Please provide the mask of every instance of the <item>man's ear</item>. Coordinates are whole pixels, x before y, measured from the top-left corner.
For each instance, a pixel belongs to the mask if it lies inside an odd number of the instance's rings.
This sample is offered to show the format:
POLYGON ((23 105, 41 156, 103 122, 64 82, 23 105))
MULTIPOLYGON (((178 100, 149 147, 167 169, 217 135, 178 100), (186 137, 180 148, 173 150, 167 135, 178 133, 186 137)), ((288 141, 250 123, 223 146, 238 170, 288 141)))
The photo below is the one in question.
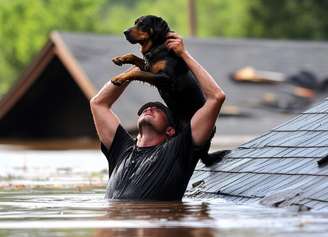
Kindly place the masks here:
POLYGON ((166 134, 167 136, 172 137, 174 136, 176 132, 174 128, 170 126, 166 129, 166 134))

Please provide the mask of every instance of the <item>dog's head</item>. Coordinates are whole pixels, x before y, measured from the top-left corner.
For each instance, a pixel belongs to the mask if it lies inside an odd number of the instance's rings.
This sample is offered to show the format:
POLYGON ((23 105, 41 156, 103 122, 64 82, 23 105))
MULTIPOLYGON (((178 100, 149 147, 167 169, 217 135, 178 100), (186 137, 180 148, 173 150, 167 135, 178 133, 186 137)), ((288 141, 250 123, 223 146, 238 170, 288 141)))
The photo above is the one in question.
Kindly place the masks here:
POLYGON ((159 17, 151 15, 146 15, 148 16, 142 16, 137 19, 134 26, 126 30, 124 33, 128 41, 133 44, 140 43, 141 45, 148 44, 150 41, 153 46, 161 44, 165 42, 167 33, 170 31, 169 27, 166 21, 159 17))

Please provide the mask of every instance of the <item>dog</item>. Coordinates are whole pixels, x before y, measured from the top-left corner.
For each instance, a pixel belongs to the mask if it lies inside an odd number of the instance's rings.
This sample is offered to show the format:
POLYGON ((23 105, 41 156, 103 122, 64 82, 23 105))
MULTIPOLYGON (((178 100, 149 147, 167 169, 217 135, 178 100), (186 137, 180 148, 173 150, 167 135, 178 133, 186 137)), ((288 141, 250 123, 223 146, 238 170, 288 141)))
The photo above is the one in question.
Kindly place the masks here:
MULTIPOLYGON (((184 61, 172 51, 168 50, 165 45, 170 29, 166 21, 159 17, 150 15, 140 17, 135 21, 135 25, 123 32, 126 38, 131 44, 140 44, 142 53, 144 58, 140 58, 133 54, 128 54, 113 58, 113 62, 117 65, 132 64, 140 68, 141 71, 129 71, 112 78, 112 83, 119 86, 128 81, 140 81, 148 83, 154 86, 158 89, 160 95, 171 111, 174 117, 178 122, 179 125, 177 130, 181 129, 187 125, 190 121, 195 112, 205 104, 205 98, 196 79, 184 61)), ((213 157, 209 157, 208 151, 210 146, 210 140, 201 150, 200 158, 205 165, 210 165, 218 160, 218 154, 213 157)), ((214 128, 212 136, 216 130, 214 128)))

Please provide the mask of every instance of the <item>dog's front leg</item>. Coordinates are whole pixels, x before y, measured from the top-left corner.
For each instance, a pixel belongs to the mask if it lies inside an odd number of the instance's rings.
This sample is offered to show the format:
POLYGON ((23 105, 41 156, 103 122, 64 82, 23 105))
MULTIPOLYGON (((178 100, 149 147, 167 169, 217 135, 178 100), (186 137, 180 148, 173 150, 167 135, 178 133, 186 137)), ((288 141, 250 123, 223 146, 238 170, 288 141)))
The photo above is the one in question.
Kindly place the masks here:
POLYGON ((134 65, 138 67, 142 70, 146 69, 145 68, 145 61, 137 56, 133 54, 129 53, 130 54, 127 54, 113 58, 112 60, 115 64, 120 66, 124 64, 130 64, 134 65))
POLYGON ((112 78, 112 83, 119 86, 120 85, 124 84, 127 81, 131 81, 135 80, 139 81, 146 82, 152 85, 157 85, 169 80, 169 78, 166 74, 162 73, 156 74, 149 72, 132 70, 124 73, 122 73, 112 78))

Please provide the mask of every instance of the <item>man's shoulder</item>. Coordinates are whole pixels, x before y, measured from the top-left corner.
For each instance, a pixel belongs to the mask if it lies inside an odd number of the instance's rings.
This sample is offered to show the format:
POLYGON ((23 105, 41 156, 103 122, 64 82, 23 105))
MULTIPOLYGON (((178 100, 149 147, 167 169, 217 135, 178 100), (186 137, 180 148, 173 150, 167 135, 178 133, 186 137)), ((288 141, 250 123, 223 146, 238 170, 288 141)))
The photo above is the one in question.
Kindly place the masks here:
POLYGON ((130 133, 120 124, 119 125, 117 128, 115 135, 114 136, 114 140, 115 138, 120 139, 127 139, 132 141, 133 142, 134 140, 130 133))
POLYGON ((115 133, 111 146, 107 149, 104 144, 102 144, 101 149, 103 153, 107 156, 111 154, 115 153, 115 156, 119 155, 117 154, 128 148, 134 145, 135 142, 131 135, 124 129, 122 125, 119 125, 115 133))
POLYGON ((190 144, 188 143, 192 141, 191 130, 191 129, 190 125, 187 125, 180 130, 178 132, 176 135, 168 140, 167 139, 167 144, 169 144, 169 146, 178 145, 177 149, 178 148, 184 148, 183 144, 190 144), (181 147, 178 146, 182 145, 181 146, 181 147))

